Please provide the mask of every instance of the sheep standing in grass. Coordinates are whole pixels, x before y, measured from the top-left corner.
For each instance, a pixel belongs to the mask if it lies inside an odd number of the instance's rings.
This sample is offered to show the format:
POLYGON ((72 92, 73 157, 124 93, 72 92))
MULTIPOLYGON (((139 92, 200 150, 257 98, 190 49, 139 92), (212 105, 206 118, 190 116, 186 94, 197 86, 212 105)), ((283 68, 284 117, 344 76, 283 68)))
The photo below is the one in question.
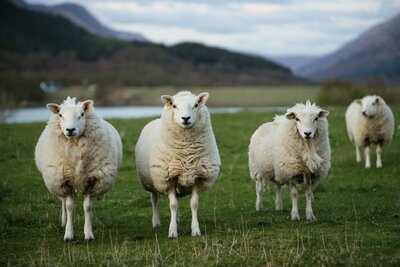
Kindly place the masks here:
POLYGON ((119 135, 113 126, 102 119, 93 111, 93 101, 89 100, 76 103, 74 98, 68 97, 61 105, 55 104, 47 104, 47 108, 54 113, 40 137, 35 150, 35 159, 37 167, 43 176, 46 185, 50 192, 56 195, 62 202, 62 215, 61 222, 65 229, 64 241, 69 241, 74 239, 73 224, 73 212, 74 204, 73 198, 76 193, 84 195, 83 205, 85 217, 84 234, 86 240, 94 240, 91 221, 92 217, 92 199, 105 193, 112 188, 122 160, 122 143, 119 135))
POLYGON ((312 202, 313 190, 320 179, 327 175, 330 167, 331 154, 328 133, 328 122, 326 118, 330 112, 321 109, 308 101, 306 104, 298 104, 288 109, 285 116, 276 116, 273 122, 262 124, 255 132, 252 136, 249 148, 249 162, 250 176, 256 183, 256 209, 261 211, 262 207, 261 193, 262 194, 266 181, 271 181, 275 183, 276 198, 275 203, 275 207, 277 211, 283 211, 281 188, 282 185, 289 185, 292 199, 292 207, 291 216, 292 220, 300 220, 297 204, 298 192, 297 186, 304 182, 306 201, 306 216, 307 220, 315 220, 312 208, 312 202))
POLYGON ((350 140, 356 145, 356 161, 361 163, 361 157, 359 148, 363 146, 365 151, 365 168, 371 168, 370 155, 370 144, 376 144, 376 153, 377 157, 376 164, 377 169, 382 167, 381 154, 382 146, 390 143, 394 132, 394 117, 392 111, 381 97, 377 96, 365 96, 364 98, 355 100, 349 105, 345 115, 347 129, 350 140))
POLYGON ((177 238, 178 202, 177 198, 192 193, 190 204, 192 215, 192 236, 201 236, 197 214, 200 193, 211 187, 218 177, 221 162, 211 124, 210 115, 205 104, 208 98, 209 93, 202 93, 196 96, 187 91, 183 91, 173 96, 164 95, 161 98, 165 105, 160 119, 153 120, 145 126, 141 133, 135 149, 137 172, 144 189, 151 192, 151 199, 153 216, 152 221, 153 227, 161 226, 157 206, 158 194, 168 195, 171 214, 171 219, 169 227, 169 238, 177 238))

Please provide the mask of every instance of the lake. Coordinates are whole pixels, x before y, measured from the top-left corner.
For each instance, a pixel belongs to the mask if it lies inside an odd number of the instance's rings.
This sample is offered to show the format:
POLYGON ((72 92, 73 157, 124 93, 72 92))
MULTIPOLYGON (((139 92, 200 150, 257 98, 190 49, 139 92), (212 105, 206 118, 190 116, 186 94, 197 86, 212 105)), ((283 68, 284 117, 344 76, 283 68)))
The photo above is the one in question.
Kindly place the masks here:
MULTIPOLYGON (((119 119, 140 118, 160 116, 163 108, 162 106, 138 106, 134 107, 130 106, 119 106, 117 107, 95 107, 96 113, 102 117, 106 119, 113 119, 111 118, 119 119)), ((6 123, 18 123, 39 122, 43 122, 48 121, 51 112, 44 107, 35 107, 33 108, 25 108, 12 110, 5 120, 6 123)), ((242 110, 242 108, 236 107, 222 108, 209 108, 211 113, 234 113, 242 110)))
MULTIPOLYGON (((123 119, 138 118, 155 117, 160 116, 163 108, 162 106, 119 106, 115 107, 95 107, 96 113, 105 119, 123 119)), ((33 107, 29 108, 15 109, 10 111, 5 121, 7 123, 19 123, 42 122, 48 121, 51 112, 45 107, 33 107)), ((263 107, 259 108, 239 107, 209 107, 210 113, 235 113, 243 110, 260 111, 275 111, 281 113, 285 111, 288 107, 263 107)))

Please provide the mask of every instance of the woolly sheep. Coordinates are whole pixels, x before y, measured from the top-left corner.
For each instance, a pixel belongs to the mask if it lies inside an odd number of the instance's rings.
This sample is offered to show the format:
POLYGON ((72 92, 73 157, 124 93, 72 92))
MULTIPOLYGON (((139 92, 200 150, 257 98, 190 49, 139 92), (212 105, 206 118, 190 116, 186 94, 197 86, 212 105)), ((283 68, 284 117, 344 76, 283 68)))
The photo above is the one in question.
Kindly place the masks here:
POLYGON ((182 197, 191 193, 190 205, 192 213, 192 221, 191 226, 192 236, 201 236, 197 215, 199 194, 211 187, 218 177, 221 163, 217 146, 213 132, 209 113, 205 104, 209 96, 209 93, 202 93, 197 96, 187 91, 182 91, 174 96, 164 95, 160 97, 165 105, 160 119, 153 120, 145 126, 140 135, 135 150, 137 174, 145 190, 151 192, 152 214, 152 223, 153 227, 161 226, 157 207, 158 195, 162 194, 168 196, 171 215, 168 238, 177 238, 177 222, 179 215, 177 197, 182 197))
POLYGON ((285 116, 276 116, 273 122, 265 123, 258 128, 252 136, 249 148, 249 162, 250 176, 256 183, 256 210, 262 210, 262 202, 261 197, 266 181, 272 181, 275 185, 276 196, 275 205, 277 211, 283 211, 281 188, 282 185, 289 185, 292 199, 292 207, 291 216, 292 220, 300 220, 297 204, 298 192, 297 186, 304 182, 306 201, 306 216, 307 220, 315 220, 312 208, 312 203, 313 191, 318 182, 327 174, 330 168, 331 153, 328 135, 328 124, 327 117, 329 112, 321 109, 308 101, 304 104, 298 104, 288 109, 285 116))
POLYGON ((65 229, 64 242, 74 239, 73 224, 73 211, 74 205, 73 197, 77 194, 81 194, 85 197, 83 204, 85 219, 84 230, 85 240, 94 240, 92 229, 92 199, 105 193, 112 188, 122 160, 122 143, 119 135, 113 126, 102 119, 93 111, 93 100, 75 103, 76 99, 68 97, 61 105, 51 103, 46 106, 53 113, 38 141, 35 152, 35 160, 38 169, 41 173, 48 190, 59 198, 62 202, 62 215, 61 222, 65 229))
POLYGON ((361 163, 361 157, 359 148, 363 146, 364 147, 365 161, 365 168, 371 168, 370 155, 370 144, 376 144, 376 153, 377 157, 376 164, 377 169, 382 167, 381 155, 382 147, 387 144, 390 143, 394 132, 394 117, 392 111, 381 97, 373 95, 375 96, 366 96, 361 99, 354 100, 349 106, 346 112, 345 117, 348 134, 350 139, 354 144, 356 148, 356 161, 361 163))

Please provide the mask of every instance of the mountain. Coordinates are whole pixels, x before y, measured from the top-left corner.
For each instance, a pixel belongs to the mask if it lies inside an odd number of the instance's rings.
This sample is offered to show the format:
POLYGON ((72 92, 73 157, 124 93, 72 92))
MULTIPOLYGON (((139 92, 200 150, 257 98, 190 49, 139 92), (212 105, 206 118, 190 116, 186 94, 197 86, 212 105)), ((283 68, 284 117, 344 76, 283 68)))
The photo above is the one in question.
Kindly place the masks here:
POLYGON ((301 68, 303 66, 311 62, 317 58, 318 57, 312 56, 298 55, 294 55, 292 56, 269 56, 265 57, 279 64, 287 67, 291 69, 293 73, 297 73, 301 68))
POLYGON ((81 27, 87 31, 91 33, 102 37, 113 38, 120 40, 143 42, 148 42, 148 40, 142 35, 138 33, 133 33, 120 31, 109 28, 102 24, 91 14, 83 7, 77 4, 67 3, 50 6, 37 4, 36 5, 27 3, 22 0, 11 0, 16 6, 30 10, 63 17, 67 19, 77 26, 81 27))
POLYGON ((388 84, 400 84, 400 14, 391 19, 370 29, 354 40, 346 44, 341 48, 333 53, 317 59, 303 66, 298 73, 302 76, 316 80, 339 78, 357 81, 365 79, 367 77, 376 77, 381 79, 388 84))
POLYGON ((9 1, 0 1, 0 97, 4 91, 8 94, 18 94, 18 100, 27 98, 31 93, 36 96, 41 81, 54 81, 65 86, 93 83, 98 85, 99 90, 112 90, 117 87, 138 86, 224 86, 302 84, 309 83, 305 79, 294 76, 289 69, 273 62, 254 56, 238 53, 224 49, 196 43, 183 43, 170 47, 152 43, 122 41, 110 38, 99 37, 77 26, 63 17, 17 7, 9 1))

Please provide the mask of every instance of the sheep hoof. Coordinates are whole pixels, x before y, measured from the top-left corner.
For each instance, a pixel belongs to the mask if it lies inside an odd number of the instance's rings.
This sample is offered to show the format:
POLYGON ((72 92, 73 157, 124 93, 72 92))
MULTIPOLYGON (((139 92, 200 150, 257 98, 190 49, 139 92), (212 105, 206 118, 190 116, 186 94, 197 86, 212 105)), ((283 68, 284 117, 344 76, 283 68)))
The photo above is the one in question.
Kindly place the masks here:
POLYGON ((292 221, 299 220, 300 220, 300 217, 298 213, 292 213, 291 217, 292 221))
POLYGON ((72 237, 64 237, 64 242, 67 243, 72 241, 75 239, 72 237))
POLYGON ((157 228, 161 226, 160 219, 158 218, 153 218, 152 223, 153 228, 157 228))
POLYGON ((179 235, 175 232, 176 233, 172 232, 173 233, 170 232, 168 236, 169 239, 176 239, 178 236, 179 235))
POLYGON ((84 241, 88 241, 88 242, 96 240, 93 238, 95 237, 89 237, 84 239, 86 240, 84 241))
POLYGON ((312 214, 307 214, 307 216, 306 216, 308 221, 315 221, 316 219, 316 217, 311 213, 312 214))
POLYGON ((201 234, 200 229, 193 229, 192 231, 192 235, 193 237, 197 236, 201 236, 201 234))

